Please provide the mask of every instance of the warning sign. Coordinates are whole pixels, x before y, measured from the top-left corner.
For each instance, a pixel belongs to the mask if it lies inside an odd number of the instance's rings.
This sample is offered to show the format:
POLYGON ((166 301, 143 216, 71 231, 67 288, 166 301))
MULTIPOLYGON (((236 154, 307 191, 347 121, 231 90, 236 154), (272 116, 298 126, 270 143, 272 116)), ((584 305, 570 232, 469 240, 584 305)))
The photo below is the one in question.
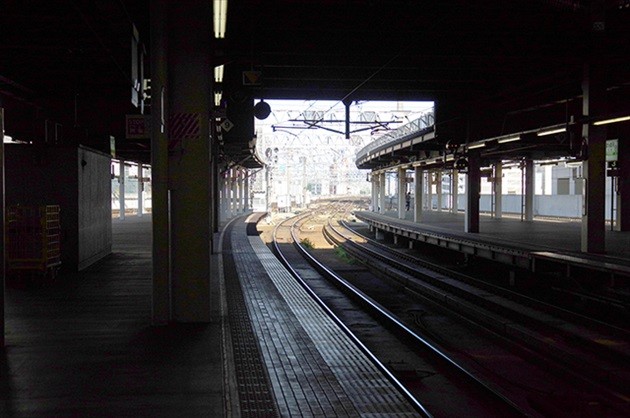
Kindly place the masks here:
POLYGON ((126 139, 142 139, 150 137, 150 117, 145 115, 126 115, 126 139))
POLYGON ((198 113, 173 113, 169 120, 169 149, 172 149, 183 140, 195 140, 200 139, 201 131, 201 115, 198 113))
POLYGON ((262 73, 263 72, 259 71, 249 70, 251 71, 243 71, 243 85, 246 86, 260 86, 262 81, 262 73))

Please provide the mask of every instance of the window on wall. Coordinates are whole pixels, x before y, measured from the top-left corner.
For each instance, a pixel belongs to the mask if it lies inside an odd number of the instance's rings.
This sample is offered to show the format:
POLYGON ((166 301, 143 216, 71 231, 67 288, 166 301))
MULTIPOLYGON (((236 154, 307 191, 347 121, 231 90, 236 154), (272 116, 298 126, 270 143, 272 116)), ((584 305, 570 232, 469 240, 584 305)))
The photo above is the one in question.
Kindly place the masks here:
POLYGON ((557 195, 569 195, 570 193, 570 179, 568 178, 558 178, 557 181, 557 195))

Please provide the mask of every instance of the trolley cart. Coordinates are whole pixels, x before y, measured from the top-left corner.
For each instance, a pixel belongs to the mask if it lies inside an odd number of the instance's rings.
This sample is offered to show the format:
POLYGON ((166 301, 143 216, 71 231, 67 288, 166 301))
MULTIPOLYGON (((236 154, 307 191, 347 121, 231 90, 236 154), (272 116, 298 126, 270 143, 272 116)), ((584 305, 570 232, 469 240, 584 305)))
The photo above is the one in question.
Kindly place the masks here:
POLYGON ((59 205, 27 206, 16 205, 7 207, 6 222, 7 268, 9 273, 30 272, 54 278, 61 263, 61 238, 60 209, 59 205))

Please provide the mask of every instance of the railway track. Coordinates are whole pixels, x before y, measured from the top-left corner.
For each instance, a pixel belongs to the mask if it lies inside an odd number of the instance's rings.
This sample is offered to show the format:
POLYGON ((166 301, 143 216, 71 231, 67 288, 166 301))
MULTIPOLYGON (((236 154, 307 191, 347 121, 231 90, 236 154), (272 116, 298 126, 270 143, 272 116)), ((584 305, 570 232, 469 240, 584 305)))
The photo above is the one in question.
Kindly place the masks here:
POLYGON ((474 376, 443 352, 407 327, 393 315, 350 285, 322 263, 312 258, 305 260, 309 253, 300 244, 295 230, 307 220, 308 215, 295 219, 291 219, 278 226, 275 232, 274 247, 275 252, 292 273, 329 313, 381 367, 418 408, 419 413, 424 416, 529 416, 528 412, 524 410, 474 376), (319 274, 315 276, 310 269, 306 263, 314 263, 319 274), (346 293, 354 295, 349 298, 346 293), (338 287, 344 288, 343 293, 338 287))
MULTIPOLYGON (((544 376, 551 362, 532 347, 515 344, 513 335, 501 336, 495 331, 488 331, 488 323, 497 323, 512 333, 523 332, 515 322, 507 322, 503 317, 505 311, 486 316, 480 323, 471 324, 471 311, 483 310, 460 294, 431 300, 410 283, 417 280, 408 270, 423 270, 423 274, 434 276, 433 281, 448 282, 455 279, 443 277, 445 273, 409 265, 414 262, 401 255, 396 263, 407 265, 394 275, 392 266, 379 259, 382 251, 365 252, 361 256, 358 241, 365 240, 322 221, 341 209, 326 209, 326 215, 310 214, 288 221, 277 228, 275 246, 295 275, 308 270, 302 257, 323 251, 308 250, 299 245, 300 241, 324 233, 355 258, 369 261, 368 268, 333 265, 351 279, 345 280, 321 262, 310 260, 321 275, 336 284, 322 284, 322 277, 302 279, 304 285, 316 289, 325 289, 322 304, 327 299, 339 304, 339 288, 352 295, 353 302, 379 319, 380 326, 394 333, 397 343, 372 343, 376 346, 399 346, 405 341, 410 350, 425 361, 430 356, 440 367, 425 364, 411 368, 409 359, 398 365, 394 357, 383 361, 394 376, 401 375, 410 393, 415 396, 413 387, 422 386, 417 398, 423 406, 427 398, 430 405, 441 411, 450 408, 441 406, 435 400, 438 396, 427 395, 428 382, 437 380, 435 370, 457 369, 444 372, 455 383, 445 383, 449 378, 440 376, 441 382, 437 387, 461 386, 462 380, 475 387, 441 398, 446 399, 473 399, 478 408, 484 409, 478 399, 492 399, 491 403, 499 403, 507 416, 573 416, 577 410, 583 416, 624 416, 627 406, 626 393, 611 392, 592 377, 572 382, 576 374, 575 370, 565 369, 555 377, 544 376), (440 329, 445 327, 453 334, 473 333, 461 338, 468 346, 458 346, 451 335, 444 336, 440 329), (466 308, 463 313, 436 313, 448 304, 466 308), (420 373, 419 379, 410 379, 410 370, 431 370, 430 374, 420 373), (477 350, 483 350, 490 361, 483 361, 477 350), (503 364, 501 371, 497 371, 493 361, 503 364), (527 375, 525 379, 518 378, 519 373, 527 375), (461 331, 466 326, 474 331, 461 331), (392 276, 400 277, 398 281, 392 281, 392 276), (357 293, 372 295, 360 297, 357 293), (313 221, 320 217, 320 224, 313 221), (571 408, 564 405, 573 402, 571 408)), ((355 311, 359 308, 337 307, 339 318, 355 311)), ((362 320, 357 322, 373 337, 375 325, 366 326, 362 320)), ((354 328, 358 338, 365 333, 360 326, 354 328)), ((497 405, 492 405, 495 411, 490 415, 481 414, 477 416, 496 416, 497 405)), ((434 295, 444 291, 433 289, 434 295)), ((606 379, 612 376, 608 369, 606 379)), ((510 301, 516 305, 515 296, 510 301)), ((481 289, 487 294, 489 289, 481 289)), ((399 255, 389 254, 393 258, 399 255)))
POLYGON ((585 363, 594 366, 580 373, 618 393, 620 397, 627 398, 630 394, 620 392, 620 388, 628 387, 628 377, 624 372, 624 365, 630 362, 630 333, 626 330, 532 298, 395 250, 359 235, 342 223, 343 232, 329 222, 324 229, 325 236, 337 245, 341 245, 355 256, 384 272, 389 272, 392 279, 401 280, 405 286, 414 291, 452 306, 454 310, 474 317, 494 332, 515 340, 571 368, 581 368, 585 363), (357 244, 354 237, 359 237, 364 244, 357 244), (387 269, 393 268, 402 275, 387 269), (410 280, 408 276, 419 280, 410 280))

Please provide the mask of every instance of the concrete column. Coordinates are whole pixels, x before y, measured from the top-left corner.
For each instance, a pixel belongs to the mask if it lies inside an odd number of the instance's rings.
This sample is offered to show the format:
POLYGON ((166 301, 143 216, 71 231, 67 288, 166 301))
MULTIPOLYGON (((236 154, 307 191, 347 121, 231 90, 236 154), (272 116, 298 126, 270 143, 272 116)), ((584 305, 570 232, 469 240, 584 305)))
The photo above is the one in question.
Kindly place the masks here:
POLYGON ((617 182, 616 211, 617 218, 615 224, 615 230, 620 231, 630 231, 630 137, 619 137, 618 146, 618 161, 620 173, 616 180, 617 182))
POLYGON ((433 210, 432 206, 433 188, 433 173, 429 170, 427 173, 427 208, 428 212, 433 210))
MULTIPOLYGON (((607 127, 584 124, 582 134, 586 141, 588 149, 588 158, 583 164, 583 172, 584 182, 582 228, 581 239, 581 248, 583 252, 596 253, 605 253, 605 247, 605 144, 607 133, 607 127)), ((585 66, 583 85, 583 114, 587 117, 594 117, 605 113, 605 95, 604 64, 600 62, 585 66)))
POLYGON ((436 189, 437 197, 437 211, 442 213, 443 199, 442 186, 443 178, 441 169, 436 171, 437 177, 436 189))
POLYGON ((120 221, 125 219, 125 176, 126 178, 125 171, 125 162, 122 158, 119 161, 119 205, 120 209, 119 216, 120 221))
POLYGON ((535 176, 534 169, 534 161, 530 159, 526 159, 525 162, 525 221, 533 221, 534 215, 534 194, 535 190, 534 183, 535 176))
POLYGON ((502 176, 503 178, 502 169, 502 162, 497 162, 494 167, 494 200, 495 204, 494 209, 494 216, 497 220, 502 218, 502 176))
POLYGON ((452 170, 451 187, 452 202, 451 207, 451 213, 458 214, 458 200, 459 178, 459 172, 455 169, 452 170))
POLYGON ((151 86, 153 91, 151 119, 151 166, 152 232, 152 323, 155 325, 167 323, 171 318, 170 279, 170 237, 169 180, 168 139, 166 134, 165 117, 168 113, 168 103, 166 97, 168 73, 167 58, 167 35, 166 31, 168 11, 168 0, 154 0, 150 4, 151 46, 151 86))
POLYGON ((406 205, 406 201, 405 197, 406 193, 406 168, 399 168, 398 171, 398 219, 404 219, 405 217, 406 205))
POLYGON ((415 177, 414 194, 415 192, 414 201, 414 222, 422 222, 423 204, 423 194, 424 186, 423 188, 424 178, 424 170, 420 167, 415 167, 415 177))
POLYGON ((481 178, 480 173, 480 167, 479 154, 471 152, 468 156, 468 165, 469 163, 466 185, 466 205, 465 224, 464 226, 465 232, 474 233, 479 233, 479 210, 480 188, 480 182, 481 178))
POLYGON ((380 177, 379 188, 379 213, 383 214, 385 212, 386 196, 385 198, 386 182, 386 173, 382 172, 379 177, 380 177))
POLYGON ((143 197, 144 199, 144 192, 143 171, 143 167, 142 163, 138 163, 138 205, 137 214, 138 218, 143 216, 144 204, 143 197))
POLYGON ((210 318, 210 300, 211 208, 210 164, 211 160, 210 135, 210 117, 213 103, 212 92, 212 54, 209 41, 212 37, 212 4, 204 0, 189 0, 181 2, 168 2, 168 42, 169 122, 171 201, 171 236, 172 282, 171 291, 173 319, 180 322, 208 322, 210 318))
MULTIPOLYGON (((5 179, 4 156, 4 109, 0 106, 0 137, 3 141, 0 141, 0 221, 0 271, 1 275, 0 292, 0 348, 5 347, 5 281, 5 220, 5 179)), ((6 361, 6 358, 1 361, 6 361)))

